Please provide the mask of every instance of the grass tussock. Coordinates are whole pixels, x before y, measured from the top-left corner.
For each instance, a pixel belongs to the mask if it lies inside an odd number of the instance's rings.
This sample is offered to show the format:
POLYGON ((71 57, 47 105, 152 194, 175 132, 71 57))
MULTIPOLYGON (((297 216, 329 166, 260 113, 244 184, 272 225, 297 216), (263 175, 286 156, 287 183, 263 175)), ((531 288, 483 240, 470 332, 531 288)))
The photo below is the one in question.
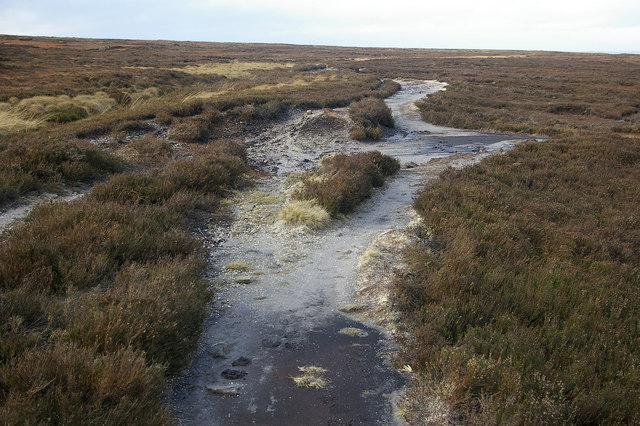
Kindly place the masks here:
POLYGON ((357 337, 364 337, 368 336, 368 333, 364 330, 359 328, 351 327, 347 327, 340 330, 339 331, 340 334, 343 334, 348 336, 357 337))
POLYGON ((57 123, 64 123, 78 120, 92 115, 101 114, 111 109, 117 104, 116 100, 112 98, 104 92, 97 92, 92 95, 79 95, 74 97, 70 97, 66 95, 52 96, 36 96, 23 99, 12 105, 9 111, 17 118, 30 119, 40 119, 46 121, 57 123))
POLYGON ((395 126, 391 111, 382 99, 372 97, 368 97, 352 104, 349 109, 349 115, 355 125, 350 131, 350 137, 355 140, 370 139, 377 140, 382 137, 382 126, 393 128, 395 126))
POLYGON ((323 376, 327 373, 326 369, 320 367, 314 366, 301 366, 303 367, 298 367, 299 371, 303 373, 302 375, 290 377, 297 386, 302 387, 318 389, 323 389, 331 382, 323 376))
POLYGON ((297 192, 296 197, 303 200, 310 200, 321 206, 333 216, 350 213, 360 202, 369 197, 373 188, 382 186, 386 178, 397 172, 400 167, 399 162, 393 158, 376 151, 352 154, 338 154, 322 159, 321 166, 318 170, 305 173, 301 176, 302 188, 297 192))
POLYGON ((324 227, 330 222, 331 216, 323 207, 311 200, 305 200, 301 201, 292 201, 283 207, 279 214, 280 219, 289 224, 303 224, 315 229, 324 227))
POLYGON ((28 119, 17 116, 9 111, 0 109, 0 136, 2 135, 21 132, 27 130, 34 130, 44 126, 45 122, 43 119, 33 119, 35 118, 28 119))
POLYGON ((289 68, 294 66, 294 63, 262 62, 248 62, 232 61, 234 62, 211 63, 203 64, 181 68, 174 68, 174 70, 197 75, 208 74, 221 75, 227 78, 247 77, 251 75, 252 71, 263 70, 271 70, 281 68, 289 68))
POLYGON ((428 401, 442 401, 453 414, 467 422, 481 422, 488 414, 499 422, 536 423, 634 423, 639 419, 638 372, 640 330, 637 321, 640 308, 637 248, 640 244, 636 211, 640 197, 637 165, 640 160, 640 147, 617 137, 587 137, 527 144, 463 170, 446 172, 439 181, 425 190, 414 202, 436 240, 408 251, 413 276, 398 280, 398 303, 414 330, 415 344, 405 352, 412 365, 417 365, 429 387, 428 401))
POLYGON ((231 261, 225 265, 225 269, 229 271, 240 272, 246 272, 250 270, 250 266, 247 262, 241 261, 231 261))

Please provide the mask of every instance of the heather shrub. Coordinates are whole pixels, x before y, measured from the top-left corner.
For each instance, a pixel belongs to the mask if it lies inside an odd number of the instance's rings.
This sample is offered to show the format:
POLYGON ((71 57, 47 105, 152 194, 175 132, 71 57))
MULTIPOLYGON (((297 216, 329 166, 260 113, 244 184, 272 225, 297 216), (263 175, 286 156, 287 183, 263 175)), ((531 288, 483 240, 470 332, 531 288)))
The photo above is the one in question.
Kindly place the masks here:
POLYGON ((415 206, 429 228, 420 231, 423 236, 432 234, 407 252, 412 274, 398 279, 397 305, 406 315, 405 320, 412 325, 416 344, 405 351, 407 362, 418 367, 425 381, 433 385, 423 399, 442 401, 463 422, 477 422, 489 413, 502 422, 545 423, 634 423, 638 418, 637 372, 639 330, 632 325, 639 314, 637 259, 633 252, 640 242, 637 221, 629 213, 637 208, 639 178, 633 166, 640 160, 639 147, 613 138, 588 137, 523 145, 504 155, 491 157, 478 164, 459 171, 449 170, 415 200, 415 206))
POLYGON ((10 138, 4 143, 0 142, 0 204, 28 191, 45 188, 59 183, 74 184, 91 181, 121 170, 123 165, 118 159, 92 146, 87 142, 75 139, 69 139, 61 137, 47 138, 43 135, 33 135, 16 138, 10 138))
POLYGON ((152 135, 144 135, 144 136, 133 140, 130 145, 136 152, 138 155, 138 161, 144 164, 153 165, 162 165, 168 161, 172 154, 172 148, 170 143, 164 139, 162 139, 152 135))
POLYGON ((170 424, 170 415, 161 403, 165 384, 162 367, 158 365, 148 365, 141 354, 124 347, 110 354, 96 355, 91 349, 70 345, 55 344, 45 348, 28 350, 18 358, 0 366, 1 403, 0 408, 0 421, 5 424, 148 424, 170 424))
POLYGON ((161 204, 180 192, 190 192, 195 194, 194 199, 209 194, 221 195, 237 182, 239 177, 247 171, 246 156, 243 148, 238 144, 227 142, 221 142, 208 146, 193 158, 177 160, 168 164, 164 169, 150 173, 123 174, 114 176, 107 182, 95 186, 90 196, 97 201, 139 204, 161 204))
POLYGON ((367 138, 376 140, 381 138, 382 134, 382 126, 390 127, 394 127, 394 121, 389 108, 383 100, 378 98, 368 97, 354 103, 350 106, 349 112, 350 118, 354 121, 355 125, 350 132, 350 137, 359 140, 367 138))
POLYGON ((145 264, 130 264, 123 267, 116 276, 113 285, 105 291, 99 289, 81 296, 67 305, 65 313, 64 339, 76 342, 104 353, 113 352, 124 346, 143 352, 149 363, 167 364, 172 371, 178 368, 197 340, 208 299, 206 283, 201 280, 202 261, 195 256, 164 259, 145 264))
POLYGON ((362 140, 366 138, 367 134, 364 127, 360 125, 356 125, 351 128, 349 133, 349 137, 354 140, 362 140))
POLYGON ((196 248, 198 243, 179 228, 180 218, 175 213, 151 207, 133 209, 125 205, 92 201, 82 201, 72 203, 45 205, 34 210, 30 221, 16 231, 12 238, 0 248, 0 288, 7 289, 26 287, 34 290, 62 294, 70 290, 104 285, 110 282, 121 265, 127 262, 144 262, 162 257, 191 254, 196 248))
POLYGON ((122 132, 149 132, 155 128, 149 123, 141 120, 128 120, 118 125, 116 130, 122 132))
MULTIPOLYGON (((80 424, 169 424, 171 417, 163 405, 165 385, 164 374, 174 374, 197 342, 210 294, 202 275, 205 263, 200 252, 200 242, 189 234, 190 216, 195 209, 208 208, 214 213, 218 196, 224 194, 246 170, 246 153, 241 145, 227 141, 200 148, 193 158, 180 160, 147 174, 115 175, 107 182, 98 185, 83 199, 71 203, 42 205, 33 210, 27 221, 13 230, 0 247, 0 377, 0 421, 11 424, 16 422, 80 424)), ((154 151, 158 141, 144 142, 139 149, 150 145, 154 151)))
POLYGON ((382 186, 386 178, 399 170, 399 163, 394 159, 377 152, 368 152, 353 154, 337 154, 323 159, 320 169, 302 175, 303 188, 297 195, 300 199, 313 200, 323 207, 333 216, 349 213, 362 201, 370 196, 372 188, 382 186))
POLYGON ((173 107, 169 110, 169 114, 174 117, 184 118, 198 115, 202 113, 204 108, 204 104, 202 100, 195 100, 184 102, 177 106, 173 107))
POLYGON ((207 117, 201 116, 188 116, 190 117, 181 118, 173 120, 169 132, 169 137, 182 142, 205 142, 209 136, 212 128, 212 123, 207 117))

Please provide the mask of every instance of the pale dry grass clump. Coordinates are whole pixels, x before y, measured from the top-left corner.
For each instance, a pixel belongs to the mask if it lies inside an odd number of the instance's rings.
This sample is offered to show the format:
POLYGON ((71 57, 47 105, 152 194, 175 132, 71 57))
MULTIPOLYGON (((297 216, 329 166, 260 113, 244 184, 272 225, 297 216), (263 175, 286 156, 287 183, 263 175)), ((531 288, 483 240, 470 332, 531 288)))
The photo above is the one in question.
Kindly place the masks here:
POLYGON ((376 248, 371 246, 367 248, 358 261, 357 268, 361 269, 368 265, 373 259, 377 259, 382 257, 382 253, 376 248))
POLYGON ((5 134, 17 132, 25 130, 31 130, 39 128, 44 124, 44 120, 40 119, 26 119, 18 116, 10 111, 0 110, 0 134, 5 134))
POLYGON ((289 68, 294 66, 294 63, 263 62, 244 62, 232 61, 234 62, 218 63, 211 63, 195 65, 179 68, 171 68, 171 70, 184 72, 188 74, 199 75, 215 74, 224 76, 228 78, 237 78, 250 76, 252 71, 259 70, 271 70, 281 68, 289 68))
POLYGON ((250 266, 247 262, 241 261, 231 261, 225 265, 225 269, 229 271, 244 272, 249 271, 250 267, 250 266))
POLYGON ((247 202, 251 202, 256 204, 265 205, 272 205, 280 203, 280 200, 274 193, 262 191, 249 191, 243 193, 244 199, 247 202))
POLYGON ((160 89, 156 87, 151 87, 129 94, 131 98, 131 106, 135 106, 146 101, 157 98, 161 95, 160 89))
POLYGON ((0 103, 0 133, 8 134, 28 130, 38 129, 48 122, 63 123, 77 120, 93 115, 101 114, 112 109, 118 103, 104 92, 99 91, 91 95, 79 95, 72 98, 66 95, 52 96, 35 96, 19 100, 13 98, 10 102, 0 103))
POLYGON ((116 101, 103 92, 98 91, 91 95, 79 95, 72 98, 66 95, 52 96, 37 96, 21 100, 11 110, 18 115, 25 117, 46 117, 54 114, 59 111, 68 109, 72 106, 82 108, 89 115, 101 114, 116 106, 116 101))
POLYGON ((321 228, 327 225, 331 218, 329 213, 324 208, 313 201, 307 200, 301 201, 293 201, 283 207, 279 215, 280 219, 287 223, 294 224, 303 224, 313 228, 321 228))
POLYGON ((350 336, 365 337, 369 335, 366 331, 359 328, 351 327, 347 327, 340 330, 339 333, 350 336))
POLYGON ((328 371, 323 368, 315 366, 303 366, 298 368, 303 374, 299 376, 291 377, 291 378, 298 387, 302 387, 320 389, 324 388, 331 382, 323 376, 328 371))

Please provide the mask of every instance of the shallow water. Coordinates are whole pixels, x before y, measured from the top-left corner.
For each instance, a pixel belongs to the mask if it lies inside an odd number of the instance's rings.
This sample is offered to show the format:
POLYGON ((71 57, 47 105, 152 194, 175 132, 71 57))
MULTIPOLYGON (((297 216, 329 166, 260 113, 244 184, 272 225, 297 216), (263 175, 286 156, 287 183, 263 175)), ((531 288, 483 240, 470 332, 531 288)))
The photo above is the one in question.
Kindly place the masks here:
MULTIPOLYGON (((324 139, 318 135, 315 150, 294 146, 286 160, 278 156, 295 138, 279 139, 270 155, 268 137, 262 136, 260 144, 253 140, 250 145, 259 147, 263 163, 278 170, 273 176, 260 179, 254 191, 279 196, 284 177, 290 171, 308 168, 309 160, 331 152, 376 150, 398 157, 403 164, 416 163, 401 171, 348 218, 322 231, 312 232, 284 227, 275 220, 279 202, 271 200, 266 203, 241 194, 234 202, 239 216, 229 229, 211 231, 222 243, 212 249, 210 255, 213 265, 223 265, 241 259, 251 270, 239 273, 218 269, 210 271, 212 279, 225 283, 219 287, 213 310, 204 327, 203 338, 191 364, 175 382, 169 398, 170 407, 182 424, 394 424, 389 395, 403 386, 404 377, 390 366, 388 354, 394 347, 384 333, 337 312, 339 305, 353 301, 357 262, 364 249, 378 234, 391 228, 404 228, 410 221, 410 205, 415 192, 421 188, 430 171, 429 160, 456 154, 478 154, 476 158, 510 147, 514 136, 461 131, 429 125, 420 121, 412 102, 444 87, 442 83, 400 81, 404 88, 388 100, 398 128, 378 143, 337 143, 334 136, 324 139), (323 389, 298 388, 291 379, 301 366, 318 366, 325 369, 329 384, 323 389), (238 384, 238 395, 234 397, 215 395, 206 388, 220 384, 238 384), (243 378, 226 380, 222 373, 230 369, 246 373, 243 378), (360 328, 367 337, 339 333, 345 327, 360 328), (232 366, 241 357, 250 358, 250 365, 232 366), (249 284, 234 283, 239 278, 249 284)), ((294 127, 289 122, 285 127, 290 131, 294 127)))

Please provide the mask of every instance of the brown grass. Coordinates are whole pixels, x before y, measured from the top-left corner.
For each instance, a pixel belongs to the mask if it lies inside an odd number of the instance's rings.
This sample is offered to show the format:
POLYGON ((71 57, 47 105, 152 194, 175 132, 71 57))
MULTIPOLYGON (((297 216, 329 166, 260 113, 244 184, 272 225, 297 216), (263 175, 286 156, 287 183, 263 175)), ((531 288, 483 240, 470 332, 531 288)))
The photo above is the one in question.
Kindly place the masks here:
POLYGON ((298 368, 302 374, 298 376, 290 377, 298 387, 302 387, 318 389, 323 389, 331 382, 324 377, 327 370, 320 367, 314 366, 303 366, 298 368))
POLYGON ((321 206, 310 200, 306 200, 302 201, 292 201, 283 207, 279 214, 280 219, 287 223, 294 224, 303 224, 308 226, 311 228, 323 228, 328 224, 331 218, 328 212, 321 206))

